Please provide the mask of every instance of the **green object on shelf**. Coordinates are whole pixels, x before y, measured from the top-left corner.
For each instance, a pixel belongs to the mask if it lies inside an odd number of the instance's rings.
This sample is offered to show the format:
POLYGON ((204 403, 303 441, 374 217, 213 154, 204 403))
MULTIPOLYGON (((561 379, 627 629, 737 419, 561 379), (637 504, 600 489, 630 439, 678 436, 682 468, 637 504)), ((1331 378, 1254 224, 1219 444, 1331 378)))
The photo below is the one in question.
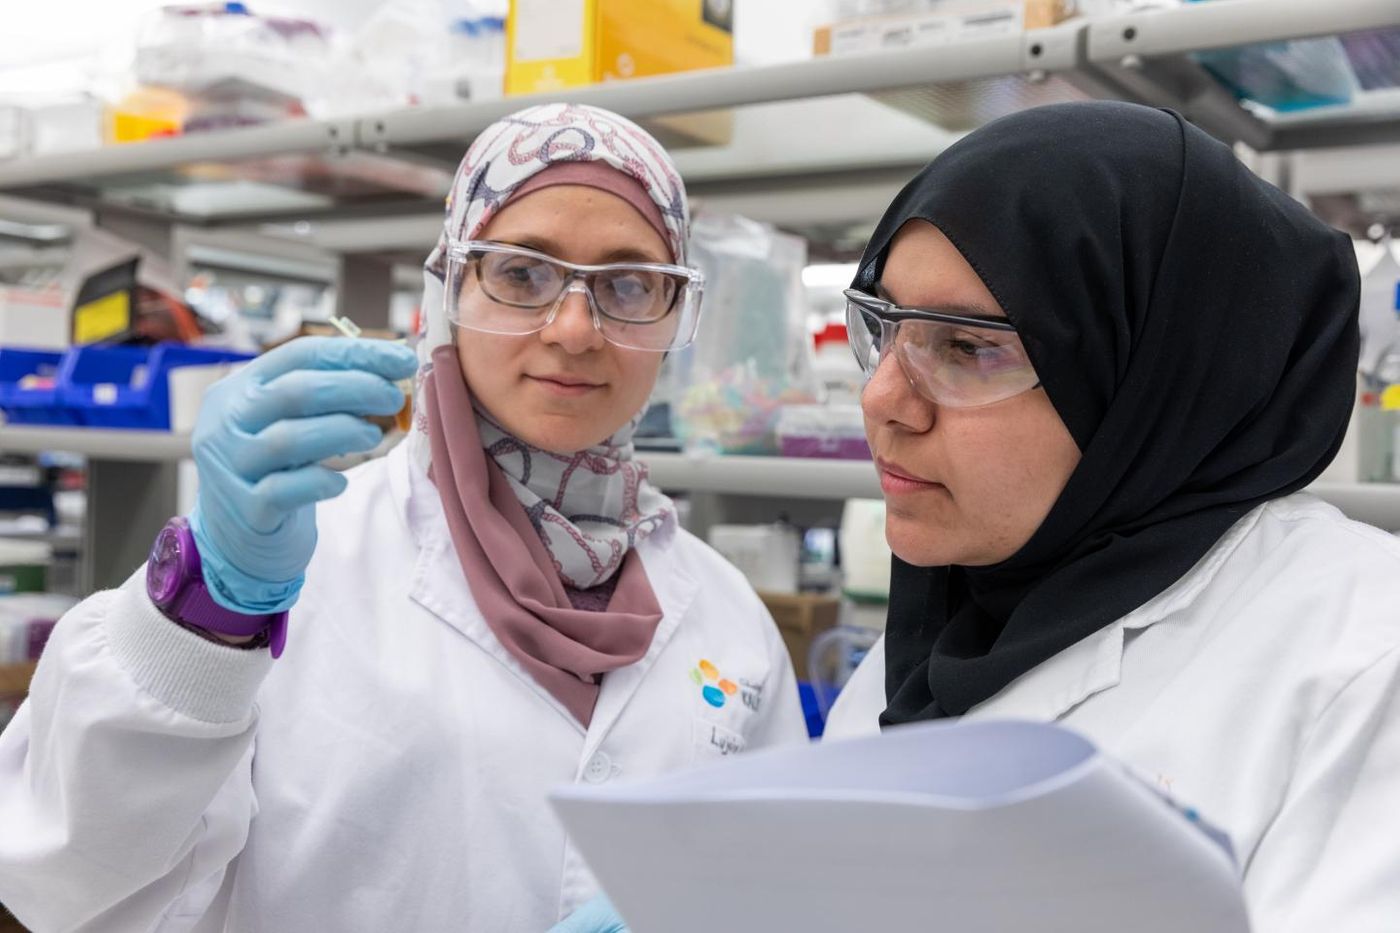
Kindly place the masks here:
POLYGON ((45 591, 47 580, 47 567, 40 565, 0 565, 0 596, 16 593, 41 592, 45 591))
POLYGON ((42 592, 46 589, 48 565, 52 559, 52 551, 47 544, 13 540, 0 540, 0 596, 17 593, 42 592))

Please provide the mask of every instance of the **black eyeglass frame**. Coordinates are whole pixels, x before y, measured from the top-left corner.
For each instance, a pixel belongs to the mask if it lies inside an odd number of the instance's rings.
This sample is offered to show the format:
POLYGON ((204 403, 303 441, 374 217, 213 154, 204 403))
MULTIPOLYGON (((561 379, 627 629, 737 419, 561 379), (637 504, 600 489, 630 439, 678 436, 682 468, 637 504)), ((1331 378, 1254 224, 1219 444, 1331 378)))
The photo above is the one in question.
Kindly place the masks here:
POLYGON ((843 294, 848 301, 882 319, 895 323, 908 320, 917 320, 973 327, 1016 333, 1018 329, 1007 318, 958 313, 928 308, 905 308, 853 288, 843 289, 843 294))
MULTIPOLYGON (((1019 335, 1017 328, 1006 318, 981 315, 972 315, 935 309, 919 308, 904 308, 854 288, 843 289, 843 294, 848 303, 871 315, 884 324, 894 325, 904 321, 922 321, 995 330, 1019 335)), ((1036 383, 1016 394, 1043 388, 1043 381, 1038 378, 1036 383)), ((857 353, 857 362, 869 377, 874 375, 857 353)), ((905 377, 916 390, 922 392, 910 374, 905 369, 905 377)), ((959 407, 982 407, 981 405, 959 407)))

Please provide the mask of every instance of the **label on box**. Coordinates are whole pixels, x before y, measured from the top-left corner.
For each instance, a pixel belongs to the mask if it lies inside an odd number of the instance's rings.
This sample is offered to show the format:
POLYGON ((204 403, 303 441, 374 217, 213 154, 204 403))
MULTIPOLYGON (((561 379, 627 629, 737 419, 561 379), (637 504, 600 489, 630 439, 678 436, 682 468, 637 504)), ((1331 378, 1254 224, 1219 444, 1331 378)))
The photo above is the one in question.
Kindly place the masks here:
POLYGON ((513 59, 518 62, 576 58, 582 54, 583 48, 585 0, 515 0, 513 11, 514 36, 513 59))
POLYGON ((127 330, 131 323, 131 309, 129 292, 123 289, 75 308, 73 322, 73 342, 77 344, 93 343, 127 330))
POLYGON ((984 38, 1012 35, 1022 31, 1024 20, 1020 4, 1007 5, 960 14, 956 13, 878 17, 835 23, 830 28, 829 53, 837 55, 916 47, 929 47, 984 38))

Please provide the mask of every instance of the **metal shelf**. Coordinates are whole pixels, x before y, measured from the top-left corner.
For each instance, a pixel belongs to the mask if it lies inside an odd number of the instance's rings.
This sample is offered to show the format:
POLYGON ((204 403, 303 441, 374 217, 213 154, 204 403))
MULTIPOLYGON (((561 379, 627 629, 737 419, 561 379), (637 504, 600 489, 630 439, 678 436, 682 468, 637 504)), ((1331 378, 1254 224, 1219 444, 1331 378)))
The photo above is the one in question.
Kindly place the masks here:
MULTIPOLYGON (((0 426, 0 453, 37 453, 45 451, 63 451, 81 455, 93 460, 110 461, 137 464, 156 464, 177 463, 191 458, 191 434, 135 430, 107 430, 79 427, 45 426, 0 426)), ((402 437, 393 434, 372 452, 327 459, 322 463, 333 469, 346 470, 375 457, 385 455, 402 437)))
MULTIPOLYGON (((821 499, 878 498, 882 495, 875 470, 870 462, 789 458, 729 456, 695 458, 679 454, 652 454, 642 455, 651 468, 652 481, 662 488, 679 492, 710 492, 731 495, 821 499)), ((1316 483, 1306 490, 1335 506, 1350 517, 1390 531, 1400 530, 1400 484, 1376 483, 1316 483)))
MULTIPOLYGON (((851 461, 739 456, 692 457, 681 454, 646 452, 639 455, 650 467, 652 480, 659 486, 672 490, 761 496, 776 495, 800 498, 831 499, 881 496, 878 480, 870 461, 851 461)), ((91 429, 79 427, 6 425, 0 429, 0 452, 34 453, 53 450, 67 451, 95 459, 148 463, 178 461, 190 458, 190 435, 148 431, 91 429)), ((378 452, 387 452, 391 443, 378 452)))
MULTIPOLYGON (((1076 38, 1082 24, 1074 23, 1013 36, 984 39, 932 49, 920 48, 812 60, 768 66, 713 69, 632 81, 604 83, 568 91, 571 101, 599 106, 643 122, 660 117, 857 93, 876 94, 976 81, 1013 78, 1030 69, 1058 70, 1073 67, 1076 38)), ((358 121, 357 143, 380 152, 407 151, 456 165, 464 144, 495 120, 528 105, 558 101, 558 93, 546 93, 475 104, 401 110, 368 116, 358 121)), ((966 102, 947 101, 945 107, 928 109, 925 116, 935 122, 958 122, 957 108, 967 112, 966 102)), ((740 174, 761 174, 761 166, 737 164, 731 167, 740 174)), ((879 146, 865 149, 865 159, 879 161, 879 146)), ((1059 89, 1064 97, 1082 96, 1067 87, 1059 89)), ((1051 97, 1051 92, 1033 90, 1034 97, 1051 97)), ((1005 110, 1014 109, 1017 101, 1006 99, 1005 110)))
POLYGON ((1400 3, 1390 0, 1337 0, 1328 4, 1304 0, 1221 0, 1090 20, 1084 33, 1085 51, 1080 70, 1102 81, 1109 96, 1175 109, 1211 133, 1229 142, 1242 142, 1258 152, 1372 144, 1400 140, 1400 110, 1362 106, 1322 108, 1277 118, 1242 107, 1233 96, 1189 57, 1194 52, 1282 40, 1336 35, 1400 25, 1400 3))
POLYGON ((129 144, 111 145, 95 150, 48 154, 42 157, 0 163, 0 187, 11 189, 65 181, 82 181, 97 178, 149 174, 200 163, 216 163, 296 153, 331 154, 338 149, 347 151, 354 135, 354 124, 348 121, 289 120, 270 125, 200 133, 129 144))
MULTIPOLYGON (((478 131, 502 116, 530 104, 558 100, 556 93, 434 108, 407 108, 340 121, 301 121, 130 144, 0 164, 0 191, 36 199, 138 212, 194 225, 275 220, 389 216, 427 209, 440 212, 441 199, 464 148, 478 131), (259 208, 234 197, 212 208, 173 205, 174 193, 222 181, 283 188, 287 202, 259 208)), ((920 111, 920 118, 963 129, 1010 110, 1053 99, 1076 99, 1084 95, 1062 81, 1028 81, 1021 75, 1029 69, 1054 70, 1072 67, 1080 23, 1054 29, 966 43, 937 50, 912 49, 886 54, 831 58, 762 67, 736 67, 570 89, 568 99, 608 108, 650 125, 676 146, 677 119, 685 115, 777 106, 810 104, 812 99, 867 94, 932 94, 935 105, 920 111)), ((704 146, 729 153, 681 170, 700 194, 713 193, 730 181, 888 169, 912 170, 949 141, 926 123, 908 121, 917 132, 890 123, 901 115, 864 98, 856 122, 867 126, 881 145, 854 139, 833 158, 811 157, 811 146, 781 147, 781 132, 755 146, 704 146)), ((852 123, 848 104, 833 106, 831 120, 803 120, 822 128, 852 123)), ((772 131, 773 114, 767 113, 737 133, 772 131)))
MULTIPOLYGON (((1263 150, 1370 143, 1400 138, 1400 114, 1387 107, 1355 107, 1272 119, 1244 108, 1189 57, 1194 51, 1400 25, 1400 4, 1392 0, 1220 0, 1171 9, 1068 22, 1052 28, 928 49, 919 48, 755 67, 735 67, 569 89, 568 99, 609 108, 674 137, 681 120, 699 115, 760 118, 734 121, 733 143, 677 149, 683 173, 697 196, 719 195, 753 185, 820 189, 835 177, 909 171, 937 152, 948 136, 932 129, 966 130, 1008 112, 1051 101, 1107 97, 1175 107, 1216 135, 1263 150), (782 145, 784 125, 818 127, 822 145, 782 145), (858 146, 831 128, 859 126, 858 146), (924 122, 900 127, 891 108, 924 122), (853 98, 865 109, 849 110, 853 98)), ((440 209, 441 196, 466 143, 490 122, 523 106, 558 98, 553 93, 434 108, 409 108, 334 121, 304 120, 0 163, 0 191, 38 199, 132 212, 199 225, 278 219, 317 219, 386 216, 440 209), (219 184, 235 186, 216 198, 219 184)))
POLYGON ((1092 19, 1088 21, 1088 60, 1098 61, 1131 55, 1160 56, 1281 40, 1336 35, 1400 25, 1400 10, 1392 0, 1334 0, 1328 4, 1309 0, 1218 0, 1208 3, 1189 3, 1182 6, 1092 19))
POLYGON ((0 191, 14 196, 89 209, 105 209, 199 226, 222 222, 248 222, 268 216, 302 217, 341 213, 357 206, 377 210, 385 204, 416 203, 437 197, 451 178, 398 160, 389 160, 355 147, 356 122, 349 119, 326 121, 297 119, 262 126, 209 132, 0 162, 0 191))
POLYGON ((11 425, 0 425, 0 453, 37 453, 47 451, 66 451, 96 459, 137 463, 171 462, 190 458, 190 434, 164 431, 110 430, 76 427, 11 425))
POLYGON ((1305 490, 1334 505, 1349 517, 1389 531, 1400 532, 1400 484, 1380 483, 1316 483, 1305 490))
MULTIPOLYGON (((728 495, 839 500, 849 498, 880 498, 881 492, 874 466, 868 461, 838 460, 751 456, 691 456, 676 453, 644 452, 639 455, 650 467, 652 481, 661 488, 679 492, 701 492, 728 495)), ((0 429, 0 451, 33 453, 49 450, 69 451, 94 459, 139 463, 172 462, 190 458, 190 435, 165 432, 110 430, 68 427, 6 426, 0 429)), ((1318 483, 1307 489, 1354 518, 1391 530, 1400 529, 1400 484, 1372 483, 1318 483)), ((378 453, 386 452, 393 444, 386 444, 378 453)))
POLYGON ((870 461, 830 460, 748 456, 691 457, 682 454, 644 453, 638 456, 648 464, 652 481, 663 489, 687 492, 709 492, 734 495, 821 499, 880 498, 881 492, 875 468, 870 461))

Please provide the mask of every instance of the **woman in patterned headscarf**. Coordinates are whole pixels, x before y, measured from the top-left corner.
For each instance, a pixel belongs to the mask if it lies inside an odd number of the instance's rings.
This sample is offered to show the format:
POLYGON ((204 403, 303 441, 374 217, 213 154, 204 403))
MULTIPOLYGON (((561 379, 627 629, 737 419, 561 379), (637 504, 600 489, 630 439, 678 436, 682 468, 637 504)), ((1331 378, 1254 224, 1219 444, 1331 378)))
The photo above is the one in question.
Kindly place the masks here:
POLYGON ((547 789, 562 783, 642 776, 805 734, 789 661, 771 620, 737 571, 677 525, 673 504, 650 484, 630 441, 666 352, 691 341, 699 312, 700 276, 686 265, 687 205, 677 170, 654 139, 626 119, 589 107, 551 105, 527 109, 490 126, 470 148, 453 183, 442 236, 425 264, 424 325, 416 351, 374 341, 298 341, 264 357, 210 393, 194 443, 202 483, 192 520, 164 534, 149 577, 89 599, 59 624, 29 702, 0 740, 0 900, 36 928, 267 930, 544 930, 595 894, 596 885, 544 802, 547 789), (414 424, 406 443, 343 479, 313 465, 325 456, 373 445, 358 415, 393 410, 402 400, 390 383, 418 368, 414 424), (182 570, 171 566, 171 540, 198 552, 197 597, 170 597, 182 570))

